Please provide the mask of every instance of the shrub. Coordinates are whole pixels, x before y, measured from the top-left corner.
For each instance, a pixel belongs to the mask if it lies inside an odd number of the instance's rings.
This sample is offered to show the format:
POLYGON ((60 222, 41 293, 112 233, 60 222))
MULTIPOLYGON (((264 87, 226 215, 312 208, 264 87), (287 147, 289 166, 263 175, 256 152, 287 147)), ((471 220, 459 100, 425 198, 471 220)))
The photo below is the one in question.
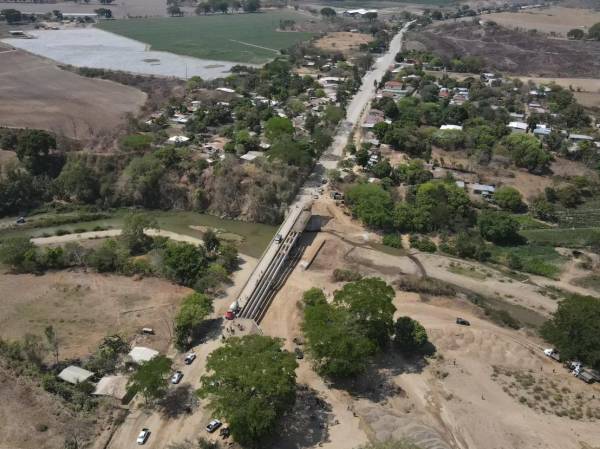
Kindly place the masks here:
POLYGON ((383 239, 382 243, 386 246, 401 249, 399 248, 403 248, 403 245, 401 235, 397 234, 386 234, 383 238, 383 239))
POLYGON ((333 278, 335 282, 350 282, 357 281, 362 279, 362 275, 355 271, 347 269, 335 269, 333 272, 333 278))
POLYGON ((411 235, 410 240, 411 247, 412 247, 424 252, 428 252, 432 253, 436 251, 437 247, 433 241, 426 237, 420 237, 411 235))

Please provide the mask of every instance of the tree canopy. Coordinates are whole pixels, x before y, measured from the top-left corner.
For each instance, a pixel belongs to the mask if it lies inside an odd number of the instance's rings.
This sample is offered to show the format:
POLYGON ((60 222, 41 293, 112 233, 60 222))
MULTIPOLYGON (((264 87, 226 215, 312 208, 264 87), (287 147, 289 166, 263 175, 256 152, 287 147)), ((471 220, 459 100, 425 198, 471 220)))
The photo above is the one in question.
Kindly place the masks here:
POLYGON ((600 300, 594 297, 571 294, 560 302, 551 319, 544 323, 541 329, 542 336, 556 347, 560 353, 562 360, 577 359, 595 368, 600 369, 600 323, 600 300))
POLYGON ((503 209, 513 212, 518 212, 523 209, 522 195, 518 190, 512 187, 508 186, 502 186, 496 190, 493 196, 494 201, 503 209))
POLYGON ((159 355, 147 362, 142 363, 130 378, 128 387, 133 388, 143 396, 147 402, 160 398, 165 394, 168 385, 167 380, 171 371, 172 360, 163 355, 159 355))
POLYGON ((211 373, 201 377, 201 387, 198 392, 200 396, 208 398, 208 405, 216 417, 222 417, 227 421, 233 437, 239 444, 252 445, 271 432, 278 419, 293 405, 295 398, 296 374, 297 363, 293 354, 282 350, 282 341, 270 337, 255 335, 248 336, 229 338, 224 345, 211 353, 207 360, 207 371, 211 373))
POLYGON ((189 343, 190 339, 194 338, 206 319, 213 311, 213 307, 212 300, 207 296, 203 294, 195 292, 185 297, 175 318, 174 328, 175 334, 175 343, 178 348, 182 349, 186 349, 189 343))
POLYGON ((506 213, 491 210, 489 211, 483 211, 478 218, 478 225, 482 237, 494 243, 505 245, 516 244, 522 243, 523 239, 519 233, 520 225, 515 219, 506 213))

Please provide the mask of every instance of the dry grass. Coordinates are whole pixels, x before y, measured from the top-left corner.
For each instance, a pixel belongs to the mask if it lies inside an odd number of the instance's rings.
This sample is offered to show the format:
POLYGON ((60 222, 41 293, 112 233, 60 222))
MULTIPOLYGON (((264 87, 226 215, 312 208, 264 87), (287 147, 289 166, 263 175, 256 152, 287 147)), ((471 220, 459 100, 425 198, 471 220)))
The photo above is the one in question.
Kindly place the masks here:
POLYGON ((172 316, 180 299, 190 290, 159 279, 151 278, 139 280, 121 276, 62 271, 50 273, 41 276, 27 275, 0 274, 0 290, 2 294, 0 305, 0 338, 20 339, 27 333, 42 335, 45 326, 53 324, 62 342, 60 353, 62 358, 86 356, 95 349, 104 336, 117 333, 129 337, 143 327, 153 327, 157 335, 149 337, 145 344, 158 350, 167 350, 169 340, 167 322, 172 322, 172 316))
POLYGON ((146 100, 146 95, 139 90, 108 81, 85 78, 58 68, 51 61, 20 51, 2 52, 2 63, 0 67, 0 123, 4 126, 45 129, 72 138, 87 141, 112 133, 123 124, 127 113, 137 113, 146 100))
POLYGON ((501 25, 513 28, 534 29, 542 32, 549 33, 553 32, 565 36, 570 29, 579 28, 586 30, 591 26, 600 21, 600 12, 586 9, 581 9, 558 7, 550 7, 552 8, 526 10, 515 13, 507 12, 491 14, 484 17, 485 19, 494 21, 501 25))
POLYGON ((358 51, 361 44, 366 44, 372 41, 373 37, 370 35, 361 33, 341 32, 332 32, 321 38, 315 42, 315 46, 323 50, 334 52, 340 52, 347 55, 348 54, 358 51))
MULTIPOLYGON (((528 407, 540 412, 577 420, 595 421, 600 419, 600 401, 594 388, 581 382, 581 385, 574 385, 570 382, 561 381, 561 376, 545 376, 530 370, 524 370, 510 369, 493 366, 492 378, 502 386, 504 392, 528 407)), ((558 369, 563 369, 558 365, 558 369)))
POLYGON ((532 76, 552 77, 593 78, 600 72, 600 47, 593 41, 573 41, 549 38, 544 35, 518 31, 500 26, 482 26, 476 21, 465 21, 429 27, 422 31, 409 33, 407 40, 417 42, 441 56, 447 58, 457 55, 469 55, 483 58, 488 69, 508 74, 532 76))

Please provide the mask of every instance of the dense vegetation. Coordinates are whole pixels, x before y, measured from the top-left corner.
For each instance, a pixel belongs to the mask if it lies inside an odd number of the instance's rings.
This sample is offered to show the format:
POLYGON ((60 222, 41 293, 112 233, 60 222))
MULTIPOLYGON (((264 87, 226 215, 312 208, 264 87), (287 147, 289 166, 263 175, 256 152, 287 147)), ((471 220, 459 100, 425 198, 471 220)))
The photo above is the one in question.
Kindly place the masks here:
POLYGON ((235 440, 241 444, 255 446, 262 437, 269 434, 280 417, 294 404, 295 398, 296 374, 297 363, 293 354, 283 350, 281 341, 265 336, 252 335, 241 337, 230 337, 224 345, 212 352, 207 358, 207 370, 210 374, 202 376, 199 396, 208 398, 208 406, 216 415, 225 418, 235 440))
POLYGON ((407 317, 401 317, 394 323, 393 318, 396 308, 392 303, 394 296, 394 289, 378 278, 366 278, 347 283, 340 290, 336 291, 332 302, 328 302, 322 290, 313 288, 305 292, 303 297, 304 315, 302 327, 306 340, 307 349, 318 373, 323 376, 336 379, 352 377, 364 372, 376 353, 387 348, 393 340, 396 349, 410 353, 422 351, 428 342, 425 330, 419 323, 407 317))

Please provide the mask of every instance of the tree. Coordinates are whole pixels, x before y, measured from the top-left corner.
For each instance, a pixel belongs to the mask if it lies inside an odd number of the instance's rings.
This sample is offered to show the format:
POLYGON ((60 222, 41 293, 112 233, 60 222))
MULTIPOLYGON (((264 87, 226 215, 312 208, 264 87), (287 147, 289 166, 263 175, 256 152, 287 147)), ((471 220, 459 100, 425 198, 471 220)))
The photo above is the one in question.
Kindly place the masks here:
POLYGON ((196 337, 198 332, 208 316, 213 312, 213 308, 212 299, 203 294, 195 292, 185 297, 182 302, 180 309, 175 318, 175 344, 180 350, 187 349, 190 340, 196 337))
POLYGON ((522 243, 523 239, 518 233, 520 228, 519 222, 506 213, 502 212, 488 210, 481 212, 478 218, 478 224, 480 232, 483 238, 497 244, 508 245, 522 243))
POLYGON ((234 337, 227 339, 225 345, 212 352, 207 359, 207 371, 212 374, 202 376, 199 396, 208 398, 208 405, 215 415, 224 417, 228 424, 234 439, 242 445, 254 445, 264 436, 269 435, 281 416, 291 408, 295 400, 296 374, 297 363, 293 354, 283 350, 281 340, 259 335, 249 335, 240 338, 234 337))
POLYGON ((128 215, 125 217, 121 234, 120 239, 131 254, 141 254, 148 251, 153 241, 151 237, 145 234, 145 229, 157 228, 157 224, 156 220, 144 214, 136 213, 128 215))
POLYGON ((95 9, 94 11, 99 17, 103 17, 107 19, 111 19, 113 17, 112 14, 112 10, 107 8, 98 8, 100 9, 95 9))
POLYGON ((533 199, 530 203, 530 210, 534 217, 541 220, 555 222, 557 219, 556 213, 555 206, 551 203, 542 195, 533 199))
POLYGON ((585 33, 583 30, 579 29, 571 29, 571 30, 567 32, 567 37, 570 39, 576 40, 580 40, 584 38, 585 37, 585 33))
POLYGON ((203 234, 203 238, 204 246, 209 253, 212 253, 218 250, 220 243, 216 233, 213 229, 207 229, 205 233, 203 234))
POLYGON ((141 393, 147 403, 152 400, 155 400, 163 397, 167 390, 168 385, 167 380, 171 372, 172 360, 163 355, 159 355, 148 361, 142 363, 131 377, 128 383, 128 388, 132 388, 141 393))
POLYGON ((594 297, 571 294, 560 302, 551 319, 545 322, 541 328, 541 333, 544 338, 554 345, 559 352, 562 360, 568 360, 577 359, 594 368, 600 369, 600 340, 598 336, 600 332, 600 301, 594 297))
POLYGON ((541 173, 547 170, 551 157, 546 151, 542 149, 540 141, 536 137, 526 134, 512 134, 504 138, 503 142, 511 156, 512 159, 516 166, 525 168, 531 172, 537 173, 541 173))
POLYGON ((600 22, 595 24, 588 30, 588 38, 594 40, 600 40, 600 22))
POLYGON ((226 243, 220 247, 219 255, 216 261, 226 269, 229 274, 236 270, 239 266, 239 260, 238 251, 234 244, 226 243))
POLYGON ((334 307, 328 303, 322 290, 314 288, 304 293, 304 313, 302 325, 302 329, 306 339, 306 347, 314 364, 315 369, 320 375, 335 378, 343 378, 355 376, 366 369, 369 359, 377 351, 377 344, 366 337, 357 324, 352 320, 350 313, 346 310, 334 307))
POLYGON ((55 363, 58 364, 59 360, 59 348, 60 342, 58 336, 55 331, 52 325, 50 325, 45 328, 44 334, 45 333, 47 343, 55 358, 55 363))
POLYGON ((425 328, 417 321, 407 316, 400 316, 394 324, 394 343, 399 350, 410 353, 422 350, 428 342, 428 337, 425 328))
POLYGON ((282 117, 272 117, 266 122, 265 127, 265 136, 272 142, 284 136, 291 137, 294 133, 294 127, 292 123, 288 118, 282 117))
POLYGON ((9 25, 12 24, 16 23, 21 22, 22 18, 22 15, 20 11, 10 8, 12 9, 4 9, 0 11, 0 15, 4 17, 6 21, 9 25))
POLYGON ((54 184, 58 196, 76 202, 87 203, 91 203, 98 199, 100 186, 95 172, 83 162, 79 160, 70 161, 64 166, 54 184))
POLYGON ((163 269, 166 277, 182 285, 188 286, 192 286, 205 270, 207 265, 206 254, 204 248, 187 243, 169 241, 166 246, 163 252, 163 269))
POLYGON ((243 0, 242 5, 244 12, 256 12, 261 8, 261 4, 260 0, 243 0))
POLYGON ((173 17, 177 16, 179 17, 183 16, 183 12, 179 6, 177 5, 171 5, 167 7, 167 12, 169 16, 173 17))
POLYGON ((581 201, 581 194, 578 188, 574 185, 568 185, 556 190, 556 195, 558 200, 564 207, 569 208, 575 208, 581 201))
POLYGON ((320 10, 320 14, 326 19, 330 20, 334 18, 337 15, 335 10, 333 8, 327 7, 325 7, 320 10))
POLYGON ((44 131, 38 130, 27 130, 19 135, 15 150, 18 158, 28 171, 34 175, 49 174, 53 174, 53 159, 50 153, 52 149, 56 149, 56 140, 52 135, 44 131))
POLYGON ((378 13, 376 12, 366 12, 368 13, 364 14, 364 18, 368 20, 370 22, 372 22, 377 19, 378 15, 378 13))
POLYGON ((494 201, 503 209, 513 212, 520 212, 523 208, 522 195, 518 190, 512 187, 508 186, 502 186, 496 190, 493 196, 494 201))
POLYGON ((37 272, 36 248, 34 244, 30 241, 28 237, 15 237, 11 238, 5 239, 0 246, 0 262, 8 266, 13 270, 17 272, 37 272))
POLYGON ((354 214, 367 225, 373 227, 385 228, 391 224, 393 203, 390 194, 379 185, 375 184, 359 184, 350 188, 346 193, 346 198, 354 214))
POLYGON ((347 311, 353 321, 368 338, 378 344, 381 349, 388 341, 393 329, 393 315, 396 309, 393 304, 394 290, 380 278, 367 278, 345 284, 342 288, 334 293, 334 306, 347 311))
POLYGON ((108 239, 103 242, 101 246, 89 254, 88 259, 89 264, 99 272, 116 272, 122 269, 128 256, 127 250, 118 244, 120 243, 113 239, 108 239))

